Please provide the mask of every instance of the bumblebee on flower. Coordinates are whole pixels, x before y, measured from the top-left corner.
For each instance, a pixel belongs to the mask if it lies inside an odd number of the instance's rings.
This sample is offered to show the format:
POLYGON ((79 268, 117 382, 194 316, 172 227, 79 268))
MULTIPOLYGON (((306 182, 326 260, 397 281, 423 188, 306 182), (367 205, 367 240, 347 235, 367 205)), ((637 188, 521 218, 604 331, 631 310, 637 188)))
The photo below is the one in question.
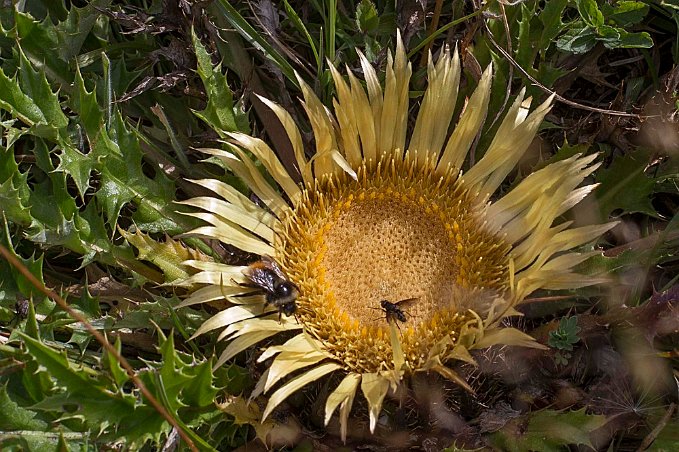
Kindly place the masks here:
POLYGON ((509 109, 485 154, 469 169, 463 170, 464 161, 486 117, 493 69, 488 66, 458 119, 454 117, 461 71, 458 54, 444 49, 437 61, 429 60, 427 85, 412 132, 407 127, 411 67, 399 36, 394 54, 388 54, 384 88, 369 61, 359 52, 365 85, 348 70, 345 77, 330 64, 336 92, 332 110, 325 107, 302 78, 298 78, 315 140, 315 155, 308 161, 299 131, 291 115, 275 103, 262 99, 280 119, 290 139, 303 183, 297 185, 265 141, 240 133, 230 133, 230 148, 204 150, 222 160, 267 206, 263 209, 225 183, 213 179, 194 181, 216 194, 185 202, 203 211, 194 214, 210 224, 193 230, 194 235, 217 239, 251 253, 271 257, 297 291, 295 316, 281 316, 262 294, 247 286, 246 267, 189 261, 198 271, 186 284, 203 284, 181 306, 225 299, 232 305, 204 323, 195 335, 220 329, 219 339, 229 341, 216 365, 221 365, 244 350, 279 333, 290 330, 298 333, 284 343, 264 348, 259 361, 274 358, 255 389, 255 394, 270 394, 263 418, 292 393, 332 372, 342 372, 343 380, 326 399, 325 424, 339 407, 342 438, 346 437, 347 420, 359 388, 368 402, 371 432, 389 390, 414 373, 433 371, 465 386, 464 381, 447 365, 455 360, 474 362, 468 351, 496 344, 539 346, 530 336, 501 324, 504 317, 517 314, 514 307, 537 289, 572 289, 600 282, 594 277, 578 274, 572 269, 593 254, 570 251, 595 239, 614 225, 608 224, 572 228, 555 220, 589 194, 596 186, 580 184, 596 169, 595 156, 575 156, 551 164, 529 175, 502 197, 492 196, 528 148, 551 104, 552 97, 530 111, 531 100, 521 91, 509 109), (388 315, 375 320, 374 312, 382 300, 409 300, 406 323, 389 322, 388 315), (278 186, 272 186, 260 172, 250 154, 261 163, 278 186))

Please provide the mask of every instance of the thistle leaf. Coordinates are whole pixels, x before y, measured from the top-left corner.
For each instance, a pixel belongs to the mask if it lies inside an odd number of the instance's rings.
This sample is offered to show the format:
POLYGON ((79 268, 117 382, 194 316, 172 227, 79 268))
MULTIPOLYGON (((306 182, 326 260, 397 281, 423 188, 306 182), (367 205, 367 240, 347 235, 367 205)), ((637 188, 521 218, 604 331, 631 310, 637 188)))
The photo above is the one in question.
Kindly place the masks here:
POLYGON ((170 282, 178 280, 184 280, 190 276, 193 272, 190 268, 184 265, 182 262, 193 259, 199 260, 203 255, 197 251, 186 247, 182 242, 166 237, 164 242, 159 242, 153 239, 148 235, 143 233, 138 229, 133 233, 128 232, 119 228, 119 231, 126 240, 138 250, 138 259, 147 261, 152 263, 162 271, 165 277, 165 282, 170 282))
POLYGON ((0 108, 4 109, 28 125, 31 126, 38 124, 47 124, 47 120, 44 114, 36 103, 27 95, 23 93, 16 78, 10 78, 5 75, 4 71, 0 68, 0 108))
POLYGON ((0 149, 0 212, 11 222, 26 226, 31 222, 32 218, 30 214, 29 205, 30 190, 27 183, 27 173, 21 173, 15 160, 14 154, 11 147, 4 149, 0 149))
POLYGON ((180 232, 181 228, 177 222, 177 216, 171 206, 175 190, 174 184, 161 171, 157 171, 154 179, 147 177, 143 171, 141 146, 135 132, 127 129, 120 114, 116 114, 112 120, 110 132, 102 130, 94 152, 98 155, 104 156, 101 168, 101 187, 96 194, 97 199, 104 209, 109 225, 114 228, 124 204, 131 203, 138 208, 131 217, 139 229, 149 232, 166 232, 172 234, 180 232))
POLYGON ((37 412, 24 408, 19 405, 9 397, 6 386, 0 386, 0 412, 4 414, 0 418, 0 429, 5 430, 35 430, 44 431, 48 428, 49 424, 39 418, 37 412))
POLYGON ((600 184, 595 193, 598 201, 601 214, 605 218, 615 211, 623 211, 621 213, 633 213, 638 212, 657 217, 657 213, 651 202, 651 196, 656 182, 645 174, 645 163, 632 154, 628 154, 614 160, 610 167, 599 171, 596 179, 600 184))
POLYGON ((89 181, 91 172, 93 168, 93 164, 92 160, 89 156, 82 153, 74 147, 70 140, 60 139, 59 144, 61 151, 58 155, 60 162, 55 171, 63 172, 71 177, 77 186, 80 197, 84 199, 85 193, 89 187, 89 181))
MULTIPOLYGON (((114 381, 118 388, 122 388, 123 384, 129 381, 129 377, 121 365, 108 350, 104 350, 102 361, 102 366, 108 369, 114 381)), ((120 353, 122 345, 122 343, 119 335, 114 344, 115 349, 120 353)))
POLYGON ((234 107, 232 94, 220 64, 213 67, 211 57, 192 30, 192 38, 197 61, 197 71, 200 76, 206 91, 209 102, 203 111, 194 111, 194 114, 211 126, 218 133, 238 131, 249 132, 247 116, 234 107))
POLYGON ((95 25, 97 20, 101 17, 101 10, 109 6, 112 0, 92 0, 83 7, 79 8, 71 5, 65 20, 61 21, 55 28, 59 54, 60 58, 65 61, 69 61, 80 53, 82 47, 87 37, 95 25))
POLYGON ((607 418, 601 415, 591 415, 586 413, 586 408, 575 411, 569 411, 541 410, 519 418, 513 419, 509 422, 499 431, 490 436, 493 446, 503 450, 513 451, 536 450, 551 452, 562 451, 566 445, 583 445, 593 448, 590 437, 592 432, 606 424, 607 418))
POLYGON ((41 22, 35 20, 30 14, 21 12, 17 7, 14 11, 14 28, 5 33, 6 37, 14 39, 21 44, 22 50, 28 59, 36 65, 37 69, 43 72, 51 82, 55 82, 63 88, 68 87, 73 81, 72 71, 67 62, 60 55, 58 31, 49 17, 41 22))
POLYGON ((61 409, 66 404, 77 403, 80 407, 77 415, 91 423, 114 424, 121 422, 135 411, 135 397, 117 394, 113 394, 97 384, 83 369, 77 369, 69 364, 65 355, 54 350, 39 341, 23 334, 23 339, 29 352, 40 365, 40 367, 49 373, 66 390, 50 396, 35 405, 35 409, 44 409, 48 410, 61 409))

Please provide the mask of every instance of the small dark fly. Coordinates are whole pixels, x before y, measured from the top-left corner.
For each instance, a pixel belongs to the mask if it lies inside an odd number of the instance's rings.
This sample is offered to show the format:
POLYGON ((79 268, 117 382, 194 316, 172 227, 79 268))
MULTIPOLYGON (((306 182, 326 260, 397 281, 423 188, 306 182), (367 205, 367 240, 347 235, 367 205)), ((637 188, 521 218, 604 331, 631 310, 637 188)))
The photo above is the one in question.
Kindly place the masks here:
MULTIPOLYGON (((401 300, 396 302, 391 302, 387 300, 381 300, 380 302, 381 310, 385 313, 385 318, 388 323, 395 322, 398 327, 398 322, 407 322, 406 312, 404 312, 402 308, 409 303, 419 298, 415 297, 411 298, 401 300)), ((378 308, 372 308, 375 309, 380 309, 378 308)))

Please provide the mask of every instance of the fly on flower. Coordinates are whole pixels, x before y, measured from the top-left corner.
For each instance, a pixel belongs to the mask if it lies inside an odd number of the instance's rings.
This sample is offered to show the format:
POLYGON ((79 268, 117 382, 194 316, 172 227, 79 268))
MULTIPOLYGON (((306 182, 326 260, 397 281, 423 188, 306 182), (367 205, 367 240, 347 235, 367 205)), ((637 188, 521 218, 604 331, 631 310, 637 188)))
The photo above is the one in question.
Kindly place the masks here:
MULTIPOLYGON (((195 215, 211 224, 192 231, 197 235, 217 239, 251 253, 274 256, 282 271, 256 267, 268 278, 264 289, 276 293, 275 281, 289 281, 290 296, 269 296, 265 302, 285 311, 297 306, 297 323, 256 317, 262 308, 237 284, 222 284, 225 275, 241 274, 242 268, 216 263, 192 263, 199 271, 187 283, 206 284, 182 303, 186 305, 226 298, 232 305, 203 324, 196 335, 220 328, 228 345, 217 360, 219 366, 246 349, 281 332, 297 332, 283 344, 273 344, 264 350, 261 361, 273 359, 255 395, 265 394, 276 386, 263 413, 263 420, 293 392, 333 372, 342 372, 343 380, 328 397, 325 408, 326 425, 339 407, 342 438, 346 438, 348 417, 359 388, 367 400, 371 432, 375 427, 387 392, 415 373, 434 371, 456 382, 462 381, 448 365, 456 359, 472 360, 469 350, 501 344, 541 347, 528 334, 503 325, 502 318, 518 313, 514 308, 536 289, 574 289, 603 281, 597 277, 577 273, 576 266, 596 253, 580 253, 572 250, 596 239, 615 224, 574 227, 559 218, 596 188, 582 183, 598 166, 595 155, 576 155, 547 165, 513 184, 510 191, 498 189, 526 152, 551 106, 552 97, 536 106, 519 91, 488 147, 469 169, 464 163, 487 116, 493 71, 489 65, 459 115, 455 115, 461 72, 458 54, 443 48, 437 61, 428 60, 428 87, 414 110, 408 93, 411 69, 402 40, 397 36, 395 54, 388 54, 383 87, 376 69, 358 50, 364 81, 329 64, 337 94, 330 108, 324 105, 306 82, 298 77, 316 148, 307 150, 292 115, 271 100, 261 99, 278 116, 289 137, 303 181, 298 185, 268 144, 258 138, 234 131, 224 148, 202 150, 220 159, 267 207, 258 206, 226 183, 210 179, 195 182, 215 193, 209 204, 202 197, 184 202, 204 211, 195 215), (377 292, 386 300, 398 300, 405 293, 419 294, 407 311, 416 313, 399 339, 386 322, 374 322, 371 315, 377 292), (411 131, 407 115, 420 109, 411 131)), ((393 307, 383 308, 398 320, 403 317, 393 307)))
POLYGON ((383 311, 385 315, 385 320, 389 323, 395 322, 398 327, 398 322, 407 322, 406 312, 403 310, 407 304, 416 300, 417 300, 417 297, 402 300, 395 302, 391 302, 387 300, 380 300, 380 308, 372 308, 375 309, 379 309, 383 311))

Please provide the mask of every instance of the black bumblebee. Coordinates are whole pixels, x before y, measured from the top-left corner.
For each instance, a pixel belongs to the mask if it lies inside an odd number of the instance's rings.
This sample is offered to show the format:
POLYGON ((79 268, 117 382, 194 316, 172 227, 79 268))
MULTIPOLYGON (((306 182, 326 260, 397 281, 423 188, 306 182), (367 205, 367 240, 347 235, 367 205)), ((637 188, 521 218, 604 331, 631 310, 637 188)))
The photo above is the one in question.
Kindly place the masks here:
POLYGON ((252 282, 254 287, 262 289, 265 293, 266 304, 270 304, 279 310, 279 319, 282 314, 288 316, 293 315, 296 311, 296 300, 299 295, 299 290, 297 286, 289 280, 276 261, 269 256, 263 255, 260 261, 255 262, 243 270, 243 274, 252 282))
MULTIPOLYGON (((387 300, 381 300, 380 303, 381 309, 385 314, 386 321, 390 323, 393 322, 407 322, 406 314, 403 310, 402 307, 406 304, 413 301, 418 299, 417 297, 400 300, 396 302, 391 302, 387 300)), ((395 324, 398 326, 398 323, 395 324)))

